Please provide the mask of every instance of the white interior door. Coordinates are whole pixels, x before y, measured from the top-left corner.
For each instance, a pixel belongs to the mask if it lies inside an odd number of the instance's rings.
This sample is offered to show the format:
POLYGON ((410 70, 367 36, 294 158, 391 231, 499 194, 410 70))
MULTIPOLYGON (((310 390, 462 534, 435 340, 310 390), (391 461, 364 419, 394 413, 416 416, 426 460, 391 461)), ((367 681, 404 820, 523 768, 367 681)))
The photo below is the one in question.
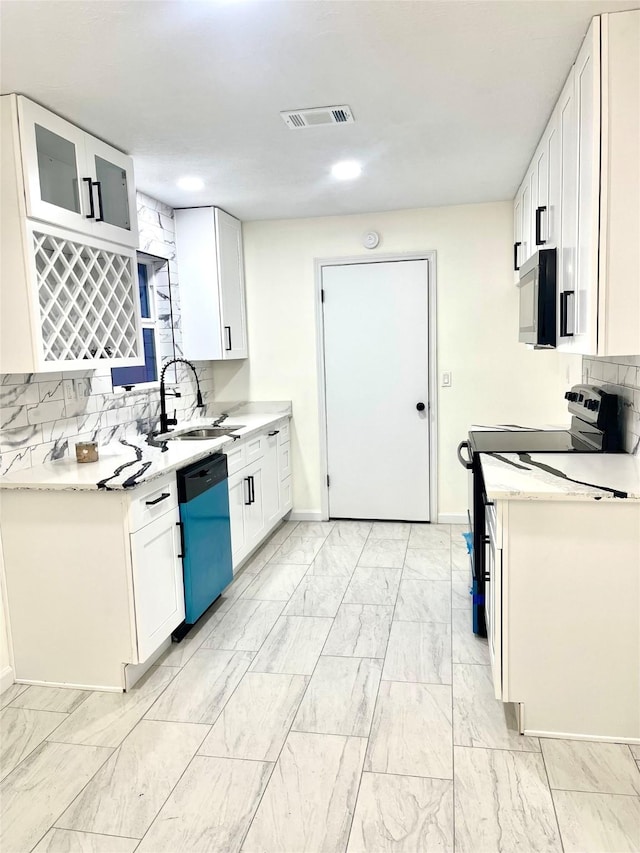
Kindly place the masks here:
POLYGON ((328 469, 330 479, 329 494, 329 515, 336 518, 387 519, 429 521, 428 289, 428 262, 423 260, 325 266, 322 273, 328 469))

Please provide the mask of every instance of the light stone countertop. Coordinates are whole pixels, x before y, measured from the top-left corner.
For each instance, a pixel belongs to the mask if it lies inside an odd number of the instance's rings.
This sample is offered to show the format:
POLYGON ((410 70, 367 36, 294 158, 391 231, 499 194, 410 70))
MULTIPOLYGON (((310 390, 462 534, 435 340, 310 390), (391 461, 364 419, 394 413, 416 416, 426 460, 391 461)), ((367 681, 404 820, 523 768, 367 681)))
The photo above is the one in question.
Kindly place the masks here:
POLYGON ((626 500, 640 501, 640 457, 623 453, 480 453, 487 497, 493 500, 626 500))
MULTIPOLYGON (((99 447, 99 462, 78 464, 73 456, 10 473, 0 478, 0 489, 65 490, 129 489, 186 466, 216 452, 221 452, 237 440, 230 436, 209 440, 178 441, 167 440, 165 452, 162 448, 149 445, 145 436, 139 436, 124 443, 116 443, 99 447)), ((236 424, 244 426, 237 434, 242 439, 247 438, 283 418, 292 416, 289 404, 269 413, 239 413, 224 419, 223 426, 232 427, 236 424)), ((214 417, 179 423, 173 431, 178 432, 213 424, 214 417)))

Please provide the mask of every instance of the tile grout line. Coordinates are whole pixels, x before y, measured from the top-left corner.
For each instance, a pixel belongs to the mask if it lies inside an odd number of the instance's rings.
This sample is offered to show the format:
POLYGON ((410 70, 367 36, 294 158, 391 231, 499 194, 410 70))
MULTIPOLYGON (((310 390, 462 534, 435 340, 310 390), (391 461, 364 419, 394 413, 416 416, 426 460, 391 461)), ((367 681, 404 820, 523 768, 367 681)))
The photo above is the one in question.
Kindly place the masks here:
MULTIPOLYGON (((266 785, 246 831, 241 840, 240 849, 241 849, 253 825, 254 821, 271 780, 272 777, 279 762, 288 738, 292 732, 294 723, 300 708, 307 694, 321 657, 330 657, 322 654, 326 645, 326 643, 335 623, 335 619, 344 599, 344 595, 345 595, 358 562, 356 560, 356 565, 350 573, 349 582, 346 587, 340 602, 336 610, 336 616, 332 617, 332 625, 328 632, 319 655, 318 656, 312 672, 306 685, 303 693, 296 709, 295 713, 292 717, 292 721, 286 734, 270 775, 266 785)), ((320 552, 326 543, 326 538, 325 541, 314 558, 314 562, 320 552)), ((364 549, 368 536, 360 551, 360 556, 364 549)), ((354 801, 354 814, 357 801, 357 791, 356 793, 356 798, 354 801)), ((365 761, 366 759, 366 753, 368 746, 368 736, 367 739, 367 747, 365 747, 365 761)), ((344 738, 350 736, 338 735, 344 738)), ((350 822, 349 835, 350 835, 351 824, 350 822)), ((309 568, 310 569, 313 565, 313 561, 309 568)), ((313 734, 322 734, 320 733, 310 733, 313 734)), ((361 770, 360 779, 362 776, 362 772, 361 770)), ((349 836, 347 836, 347 845, 348 841, 349 836)), ((307 571, 304 577, 308 575, 307 571)), ((312 619, 317 617, 308 617, 312 619)))
POLYGON ((452 802, 451 804, 452 834, 453 852, 456 850, 456 786, 455 759, 455 744, 454 721, 454 685, 453 640, 454 636, 453 621, 453 553, 452 530, 450 525, 450 556, 449 565, 451 581, 450 593, 451 609, 450 645, 451 681, 451 723, 452 745, 451 751, 452 761, 452 781, 451 790, 452 802))
POLYGON ((561 847, 562 851, 564 851, 564 841, 557 813, 556 804, 553 795, 553 789, 551 788, 549 774, 542 746, 541 739, 539 739, 540 747, 540 753, 544 770, 551 801, 561 847))
MULTIPOLYGON (((332 619, 332 625, 328 632, 319 655, 318 656, 312 672, 308 677, 308 681, 293 715, 290 723, 277 756, 273 764, 273 767, 259 800, 247 827, 246 832, 242 835, 238 849, 241 850, 252 827, 260 807, 282 755, 285 746, 290 735, 298 713, 301 706, 306 696, 314 674, 316 670, 328 637, 335 623, 335 615, 332 619)), ((318 555, 326 543, 326 539, 316 555, 318 555)), ((316 617, 300 617, 303 618, 318 618, 316 617)), ((313 561, 309 567, 309 570, 313 564, 313 561)), ((303 576, 307 577, 308 572, 303 576)))
MULTIPOLYGON (((136 851, 140 846, 144 839, 153 826, 162 810, 180 783, 184 776, 196 757, 207 758, 212 756, 200 755, 198 751, 212 730, 214 726, 238 688, 240 684, 243 680, 249 669, 247 668, 231 693, 220 710, 214 721, 210 724, 208 724, 208 729, 199 745, 194 754, 185 767, 182 773, 176 782, 172 787, 159 809, 150 823, 135 849, 136 851)), ((237 597, 233 603, 225 613, 225 615, 238 603, 240 596, 237 597)), ((209 638, 216 628, 212 628, 212 630, 203 640, 203 644, 209 638)), ((261 649, 267 638, 271 632, 268 632, 260 646, 261 649)), ((269 773, 269 778, 267 781, 267 785, 265 785, 265 791, 273 771, 273 767, 270 775, 269 773)), ((255 652, 252 661, 256 657, 258 652, 255 652)), ((202 647, 202 643, 196 650, 196 652, 202 647)), ((295 528, 294 526, 288 535, 291 535, 291 533, 295 528)), ((265 547, 270 543, 266 542, 263 547, 265 547)), ((243 571, 239 573, 239 575, 244 573, 244 568, 243 571)), ((232 582, 232 584, 235 580, 235 576, 232 582)), ((287 537, 282 541, 286 541, 287 537)), ((172 679, 169 683, 170 683, 174 680, 172 679)), ((267 762, 260 762, 263 763, 269 763, 267 762)), ((273 766, 275 768, 275 762, 273 766)))
MULTIPOLYGON (((188 661, 178 667, 176 667, 178 670, 168 682, 162 690, 154 700, 152 704, 145 712, 140 719, 136 721, 136 722, 129 732, 127 733, 116 747, 111 748, 111 752, 105 759, 105 760, 87 782, 80 792, 65 807, 55 819, 53 823, 49 826, 43 836, 39 839, 37 843, 39 843, 50 830, 50 829, 55 828, 55 824, 61 817, 64 812, 73 805, 73 804, 84 791, 87 787, 95 778, 98 773, 113 754, 120 750, 124 741, 135 729, 139 725, 141 721, 145 719, 145 716, 153 705, 157 702, 164 693, 173 682, 180 672, 184 667, 188 661)), ((196 751, 190 760, 187 764, 183 772, 176 783, 171 789, 171 790, 164 801, 162 805, 154 817, 146 831, 145 835, 151 827, 156 819, 162 808, 177 786, 184 775, 184 774, 192 762, 194 757, 198 754, 196 749, 196 751)), ((89 697, 90 696, 101 691, 90 691, 83 701, 78 705, 78 709, 89 697)), ((209 730, 204 736, 198 748, 198 750, 208 735, 214 723, 209 724, 209 730)), ((203 639, 201 644, 194 650, 194 655, 202 646, 202 645, 211 634, 207 634, 207 636, 203 639)), ((239 597, 233 600, 233 604, 230 605, 229 609, 230 611, 237 602, 239 597)), ((229 698, 223 707, 220 712, 221 713, 235 691, 235 688, 230 695, 229 698)), ((82 744, 71 744, 78 746, 94 746, 96 745, 82 744)), ((183 722, 181 721, 161 721, 164 722, 183 722)), ((142 841, 142 837, 139 843, 135 849, 137 849, 142 841)), ((215 720, 217 720, 220 715, 219 713, 215 720)), ((66 721, 62 720, 59 725, 66 721)), ((147 672, 153 668, 151 666, 147 672)), ((232 582, 232 584, 235 580, 235 576, 232 582)), ((213 627, 210 633, 214 631, 213 627)), ((243 572, 240 572, 239 575, 243 574, 243 572)), ((289 537, 285 537, 285 541, 289 537)), ((71 716, 67 713, 67 717, 71 716)), ((56 731, 54 730, 51 734, 52 734, 56 731)), ((188 659, 190 660, 193 655, 188 659)), ((225 615, 226 613, 229 611, 225 611, 225 615)), ((155 663, 154 666, 158 666, 155 663)), ((199 725, 203 725, 200 722, 199 725)), ((58 742, 56 741, 50 741, 53 742, 58 742)), ((239 680, 242 681, 242 678, 239 680)))
MULTIPOLYGON (((197 750, 186 765, 175 784, 171 788, 167 795, 142 836, 134 849, 134 853, 138 849, 149 832, 155 823, 162 810, 178 786, 196 757, 198 757, 198 753, 197 750)), ((198 750, 210 732, 214 724, 211 724, 208 731, 205 735, 198 748, 198 750)))
POLYGON ((91 745, 81 744, 69 744, 74 746, 87 747, 94 749, 98 748, 103 749, 109 749, 109 753, 100 764, 75 797, 70 802, 66 804, 49 825, 44 832, 38 839, 31 849, 33 851, 55 825, 65 812, 86 789, 107 762, 116 752, 120 747, 111 748, 105 747, 96 747, 91 745))
MULTIPOLYGON (((45 712, 48 713, 64 713, 65 717, 59 722, 51 732, 30 750, 27 754, 23 756, 17 764, 2 778, 2 782, 9 779, 14 772, 18 770, 21 766, 38 748, 47 743, 57 743, 57 741, 52 740, 51 737, 60 726, 67 721, 70 715, 70 712, 45 712)), ((3 711, 12 706, 5 706, 7 707, 1 710, 3 711)), ((37 709, 23 709, 26 710, 39 710, 37 709)), ((14 708, 14 710, 22 710, 19 708, 14 708)))
MULTIPOLYGON (((400 584, 398 584, 389 626, 385 648, 379 680, 375 698, 373 705, 369 730, 363 763, 355 795, 353 811, 349 824, 349 828, 345 850, 348 849, 353 829, 353 823, 357 808, 364 773, 371 744, 371 735, 377 707, 379 699, 380 689, 383 679, 384 669, 396 608, 400 588, 400 584)), ((373 524, 363 547, 363 552, 373 529, 373 524)), ((406 554, 409 539, 407 537, 407 544, 403 558, 403 565, 406 558, 406 554)))

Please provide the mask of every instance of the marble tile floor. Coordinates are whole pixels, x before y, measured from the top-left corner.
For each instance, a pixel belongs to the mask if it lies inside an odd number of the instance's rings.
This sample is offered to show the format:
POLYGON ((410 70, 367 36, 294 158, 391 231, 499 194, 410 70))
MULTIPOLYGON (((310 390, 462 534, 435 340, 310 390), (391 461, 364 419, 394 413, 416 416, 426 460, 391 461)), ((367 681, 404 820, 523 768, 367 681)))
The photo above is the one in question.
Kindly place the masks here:
POLYGON ((81 851, 92 853, 420 853, 447 851, 462 853, 620 853, 640 849, 640 746, 520 737, 515 728, 515 713, 493 698, 486 642, 472 635, 461 526, 355 522, 284 524, 249 562, 188 637, 170 649, 129 694, 114 694, 14 685, 0 697, 0 846, 2 853, 81 851))

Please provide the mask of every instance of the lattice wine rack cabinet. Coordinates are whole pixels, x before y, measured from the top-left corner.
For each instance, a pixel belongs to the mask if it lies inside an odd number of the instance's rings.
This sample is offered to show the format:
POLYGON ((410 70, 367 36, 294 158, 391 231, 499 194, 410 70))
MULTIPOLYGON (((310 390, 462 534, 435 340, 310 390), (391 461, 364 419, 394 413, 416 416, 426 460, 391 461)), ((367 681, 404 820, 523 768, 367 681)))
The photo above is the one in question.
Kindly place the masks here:
POLYGON ((43 357, 45 361, 116 360, 120 363, 124 360, 137 359, 139 354, 139 337, 136 319, 137 311, 131 257, 120 253, 117 248, 106 250, 34 230, 32 235, 41 325, 43 357))
POLYGON ((4 372, 21 372, 83 369, 99 366, 142 364, 143 360, 135 251, 127 247, 77 235, 65 229, 28 221, 25 231, 26 274, 23 287, 27 290, 28 299, 3 297, 1 311, 11 309, 15 322, 9 325, 3 316, 3 357, 0 369, 4 372), (28 310, 29 317, 16 310, 21 305, 28 310), (30 346, 25 340, 25 333, 30 333, 30 346))

